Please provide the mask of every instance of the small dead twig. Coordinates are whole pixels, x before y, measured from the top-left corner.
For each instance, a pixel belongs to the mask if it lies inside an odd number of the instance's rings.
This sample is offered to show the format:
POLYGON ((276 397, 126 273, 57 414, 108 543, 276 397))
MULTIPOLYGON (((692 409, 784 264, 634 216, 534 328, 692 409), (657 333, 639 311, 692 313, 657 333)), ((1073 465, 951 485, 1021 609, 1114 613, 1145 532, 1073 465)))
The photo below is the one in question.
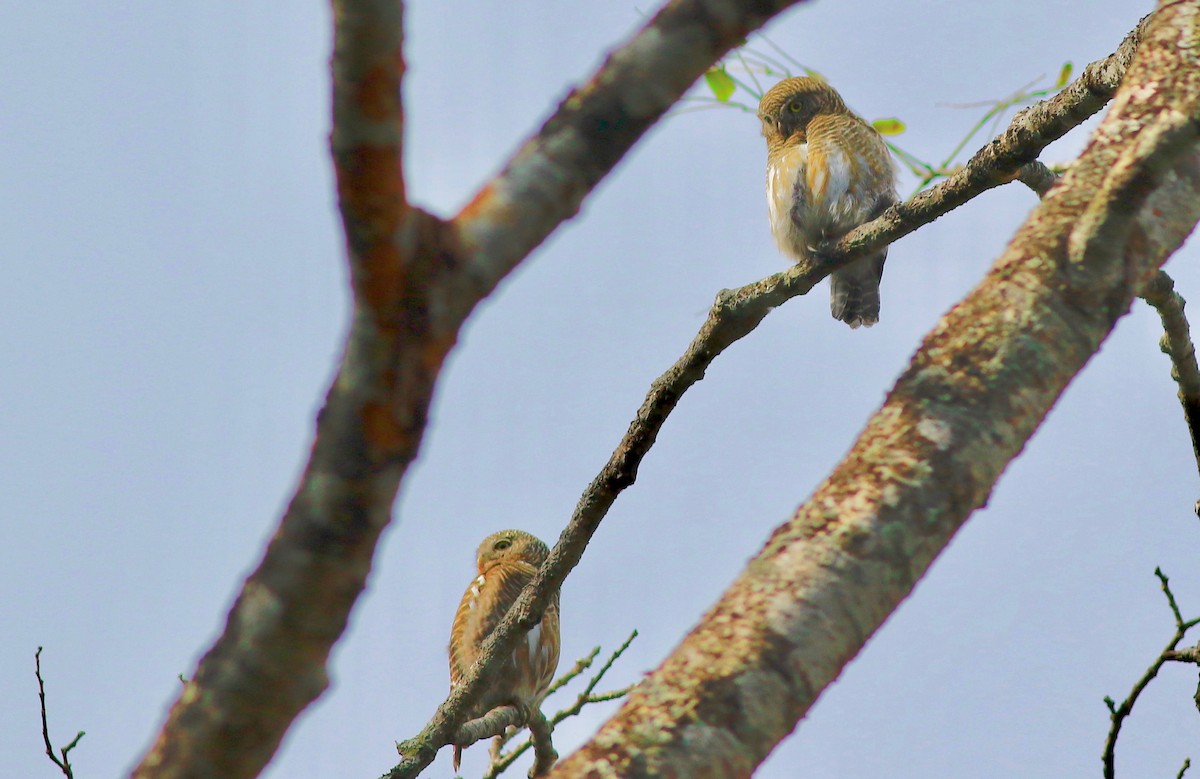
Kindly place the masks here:
MULTIPOLYGON (((538 712, 530 719, 531 737, 508 753, 503 753, 498 750, 515 735, 516 731, 498 737, 499 744, 496 750, 495 757, 483 779, 495 779, 532 746, 537 756, 539 739, 544 738, 548 744, 555 727, 569 717, 578 715, 586 705, 617 699, 627 694, 633 685, 598 695, 592 692, 618 658, 626 651, 638 634, 634 629, 624 643, 613 652, 570 706, 558 712, 548 720, 538 712), (546 729, 540 733, 538 729, 544 725, 546 729)), ((551 685, 551 692, 559 689, 590 667, 601 650, 597 645, 587 656, 578 660, 574 667, 551 685)), ((531 777, 540 775, 537 771, 543 760, 539 755, 530 773, 531 777)))
POLYGON ((60 757, 55 754, 49 733, 44 682, 40 672, 40 657, 43 647, 39 646, 35 654, 35 675, 38 685, 43 738, 46 754, 68 779, 74 779, 73 771, 68 758, 68 753, 75 748, 84 735, 85 731, 80 731, 70 743, 59 750, 60 757))
MULTIPOLYGON (((1176 647, 1190 629, 1200 623, 1200 617, 1185 621, 1169 586, 1169 579, 1159 568, 1155 568, 1155 574, 1159 579, 1175 622, 1175 632, 1171 640, 1143 675, 1134 685, 1128 697, 1118 706, 1111 697, 1105 696, 1104 701, 1110 712, 1110 728, 1103 752, 1104 775, 1105 779, 1115 779, 1115 746, 1124 720, 1129 716, 1138 697, 1155 677, 1164 664, 1172 661, 1197 662, 1195 649, 1190 650, 1190 658, 1178 657, 1184 652, 1176 652, 1176 647)), ((1179 775, 1188 769, 1191 761, 1187 761, 1179 775)))

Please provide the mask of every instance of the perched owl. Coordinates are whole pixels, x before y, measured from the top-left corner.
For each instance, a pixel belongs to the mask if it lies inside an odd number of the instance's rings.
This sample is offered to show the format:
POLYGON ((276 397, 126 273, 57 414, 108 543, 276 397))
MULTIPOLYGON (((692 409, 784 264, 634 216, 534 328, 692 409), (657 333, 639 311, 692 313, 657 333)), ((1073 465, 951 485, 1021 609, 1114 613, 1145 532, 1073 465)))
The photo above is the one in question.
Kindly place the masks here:
MULTIPOLYGON (((455 614, 449 645, 449 668, 452 687, 458 685, 478 656, 482 644, 503 618, 550 553, 547 546, 532 534, 518 530, 503 530, 486 537, 477 549, 477 576, 466 590, 455 614)), ((515 705, 529 712, 538 708, 553 678, 559 659, 559 594, 555 593, 541 619, 516 646, 511 657, 469 714, 471 719, 483 716, 494 708, 505 705, 515 705)), ((454 771, 459 770, 461 747, 454 747, 454 771)))
MULTIPOLYGON (((897 201, 894 166, 883 139, 871 126, 848 109, 839 94, 824 81, 813 77, 795 77, 782 80, 763 95, 758 112, 768 150, 767 197, 772 233, 780 249, 794 260, 810 259, 824 243, 837 240, 856 227, 874 218, 897 201)), ((832 316, 853 328, 878 322, 880 307, 879 287, 887 249, 862 258, 830 275, 832 316)))

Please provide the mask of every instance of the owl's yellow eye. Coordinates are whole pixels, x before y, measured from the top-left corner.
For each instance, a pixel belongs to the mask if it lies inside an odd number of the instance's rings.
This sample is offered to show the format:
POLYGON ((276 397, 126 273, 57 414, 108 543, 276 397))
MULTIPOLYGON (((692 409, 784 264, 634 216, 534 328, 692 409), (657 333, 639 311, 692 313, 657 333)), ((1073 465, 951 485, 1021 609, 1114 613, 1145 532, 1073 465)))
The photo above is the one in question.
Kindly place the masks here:
POLYGON ((493 549, 496 551, 502 551, 508 549, 512 544, 511 540, 507 539, 501 539, 494 544, 493 549))
POLYGON ((790 112, 794 113, 798 113, 801 111, 802 105, 800 101, 796 101, 789 104, 788 108, 790 112))

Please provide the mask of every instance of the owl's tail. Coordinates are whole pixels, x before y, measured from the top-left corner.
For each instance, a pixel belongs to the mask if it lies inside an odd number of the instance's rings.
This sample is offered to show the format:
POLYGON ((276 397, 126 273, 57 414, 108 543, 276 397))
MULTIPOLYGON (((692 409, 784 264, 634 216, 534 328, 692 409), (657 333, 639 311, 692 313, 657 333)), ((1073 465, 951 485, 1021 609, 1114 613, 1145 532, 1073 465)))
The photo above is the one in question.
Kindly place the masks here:
POLYGON ((834 318, 844 322, 852 328, 857 328, 861 325, 869 327, 878 322, 880 310, 880 284, 886 252, 868 256, 830 274, 831 312, 834 318))
POLYGON ((454 772, 457 774, 460 766, 462 753, 462 747, 455 745, 453 749, 453 753, 452 764, 454 772))

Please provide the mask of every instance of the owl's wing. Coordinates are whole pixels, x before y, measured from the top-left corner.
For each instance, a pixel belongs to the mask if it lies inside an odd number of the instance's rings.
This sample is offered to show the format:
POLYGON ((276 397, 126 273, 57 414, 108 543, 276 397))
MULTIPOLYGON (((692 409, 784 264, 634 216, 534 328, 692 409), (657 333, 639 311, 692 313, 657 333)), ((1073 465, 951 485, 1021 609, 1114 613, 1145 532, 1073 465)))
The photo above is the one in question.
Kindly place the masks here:
POLYGON ((806 187, 827 219, 824 239, 835 239, 873 217, 881 198, 895 198, 895 167, 889 152, 881 136, 861 119, 851 114, 825 114, 812 119, 807 133, 809 163, 805 171, 806 187))
POLYGON ((457 684, 477 658, 480 646, 499 623, 536 572, 537 568, 527 563, 518 561, 495 566, 468 587, 456 613, 449 646, 451 683, 457 684))
POLYGON ((536 629, 540 631, 540 640, 530 642, 532 651, 537 653, 531 660, 538 676, 536 683, 536 695, 540 700, 552 682, 559 662, 560 642, 560 612, 559 608, 560 594, 556 591, 544 612, 541 621, 536 629))

